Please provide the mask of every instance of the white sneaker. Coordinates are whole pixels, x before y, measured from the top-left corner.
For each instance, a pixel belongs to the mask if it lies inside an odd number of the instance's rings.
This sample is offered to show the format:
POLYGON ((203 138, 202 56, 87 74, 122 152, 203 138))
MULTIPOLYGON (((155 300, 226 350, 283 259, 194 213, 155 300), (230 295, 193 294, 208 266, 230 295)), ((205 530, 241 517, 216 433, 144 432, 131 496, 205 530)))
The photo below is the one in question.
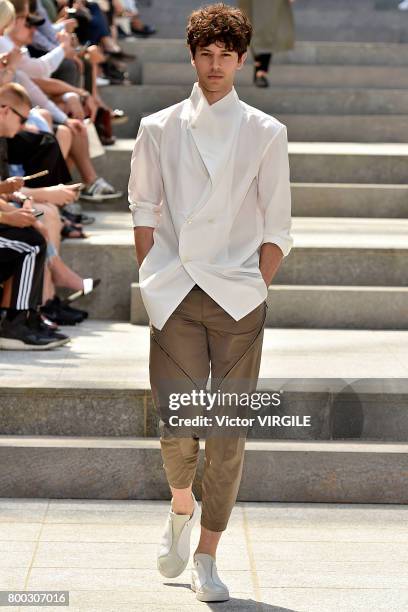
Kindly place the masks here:
POLYGON ((96 84, 98 87, 102 87, 110 85, 110 80, 104 77, 98 76, 96 78, 96 84))
POLYGON ((79 197, 84 200, 93 201, 102 201, 108 199, 113 199, 121 197, 124 194, 120 191, 116 191, 114 187, 101 177, 98 177, 91 185, 82 190, 79 197))
POLYGON ((194 507, 192 516, 188 515, 176 514, 170 509, 167 519, 166 525, 158 551, 157 558, 157 568, 162 575, 168 578, 172 578, 181 574, 188 564, 190 553, 190 538, 192 529, 198 520, 200 515, 200 509, 193 493, 194 507))
POLYGON ((408 0, 403 0, 403 1, 399 3, 398 8, 400 10, 408 10, 408 0))
POLYGON ((218 575, 215 559, 211 555, 203 553, 195 553, 193 558, 194 562, 194 566, 192 570, 191 588, 196 594, 197 600, 205 602, 225 601, 229 599, 229 592, 228 588, 220 579, 218 575))

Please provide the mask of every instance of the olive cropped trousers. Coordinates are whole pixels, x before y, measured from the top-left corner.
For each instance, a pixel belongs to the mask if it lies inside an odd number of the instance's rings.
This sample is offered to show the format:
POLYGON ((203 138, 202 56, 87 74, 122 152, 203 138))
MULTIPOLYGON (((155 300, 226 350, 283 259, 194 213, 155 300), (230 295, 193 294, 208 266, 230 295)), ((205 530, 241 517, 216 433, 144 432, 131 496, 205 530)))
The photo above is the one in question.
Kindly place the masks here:
MULTIPOLYGON (((237 497, 242 474, 246 435, 235 431, 211 428, 211 434, 203 436, 199 427, 183 428, 181 434, 169 425, 174 411, 169 409, 169 396, 176 391, 186 393, 206 388, 211 370, 211 391, 225 393, 250 393, 256 390, 260 365, 267 304, 263 302, 244 317, 237 321, 216 303, 209 295, 196 285, 185 297, 160 331, 150 323, 150 356, 149 361, 150 381, 154 404, 160 416, 160 440, 163 465, 169 485, 175 488, 187 488, 194 480, 198 461, 200 436, 205 438, 205 456, 201 498, 202 504, 201 525, 212 531, 225 531, 237 497)), ((223 414, 225 407, 215 406, 216 413, 223 414)), ((236 415, 244 414, 240 406, 236 408, 236 415)))

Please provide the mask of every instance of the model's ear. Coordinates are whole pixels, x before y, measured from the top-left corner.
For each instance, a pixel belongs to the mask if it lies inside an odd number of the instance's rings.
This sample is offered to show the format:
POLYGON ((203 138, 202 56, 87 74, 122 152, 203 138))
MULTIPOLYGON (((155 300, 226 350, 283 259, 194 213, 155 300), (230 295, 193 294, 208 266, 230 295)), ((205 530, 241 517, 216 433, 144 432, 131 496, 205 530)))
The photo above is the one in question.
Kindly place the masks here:
POLYGON ((245 52, 238 61, 237 70, 243 69, 242 68, 243 66, 248 55, 248 54, 249 53, 245 52))
POLYGON ((189 50, 190 54, 190 59, 192 66, 196 67, 195 66, 195 62, 191 49, 189 50))

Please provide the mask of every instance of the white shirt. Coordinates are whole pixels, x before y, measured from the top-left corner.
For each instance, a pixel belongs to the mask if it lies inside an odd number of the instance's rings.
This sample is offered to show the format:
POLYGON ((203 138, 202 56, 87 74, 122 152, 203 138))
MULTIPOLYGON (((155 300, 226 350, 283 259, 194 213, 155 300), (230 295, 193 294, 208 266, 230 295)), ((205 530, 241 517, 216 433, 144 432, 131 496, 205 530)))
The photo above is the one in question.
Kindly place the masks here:
MULTIPOLYGON (((52 50, 37 58, 30 57, 27 47, 21 47, 22 54, 18 64, 18 69, 23 71, 31 78, 47 78, 59 67, 65 56, 63 48, 59 45, 52 50)), ((8 53, 16 46, 12 40, 6 35, 0 37, 0 53, 8 53)))
POLYGON ((196 283, 237 321, 267 298, 267 288, 259 268, 260 246, 267 242, 277 244, 286 257, 292 248, 291 223, 291 202, 287 134, 286 126, 273 117, 241 101, 234 88, 218 102, 210 105, 196 82, 189 99, 142 119, 132 155, 128 193, 134 226, 154 227, 154 243, 139 268, 139 278, 141 295, 152 325, 161 330, 171 314, 196 283))

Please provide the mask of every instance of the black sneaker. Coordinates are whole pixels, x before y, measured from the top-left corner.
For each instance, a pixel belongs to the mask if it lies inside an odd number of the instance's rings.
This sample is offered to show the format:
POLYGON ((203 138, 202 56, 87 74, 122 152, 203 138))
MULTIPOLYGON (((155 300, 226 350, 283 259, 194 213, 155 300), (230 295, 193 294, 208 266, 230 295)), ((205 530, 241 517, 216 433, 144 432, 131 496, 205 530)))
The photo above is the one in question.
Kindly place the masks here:
POLYGON ((66 343, 67 341, 47 336, 30 328, 27 323, 27 311, 21 311, 15 318, 11 320, 3 318, 0 329, 0 349, 7 350, 46 350, 60 346, 66 343))
POLYGON ((49 338, 63 341, 64 344, 70 341, 70 337, 64 334, 53 329, 48 325, 42 319, 41 313, 32 311, 30 311, 27 318, 27 326, 35 332, 39 333, 39 334, 49 338))
POLYGON ((88 311, 82 310, 84 309, 75 308, 71 306, 68 304, 63 304, 63 309, 68 312, 80 314, 83 318, 83 319, 87 319, 89 315, 88 311))
POLYGON ((46 315, 47 318, 59 325, 74 325, 83 321, 85 317, 84 315, 71 309, 69 310, 63 306, 59 297, 55 296, 54 298, 47 301, 45 305, 41 307, 41 312, 46 315))

